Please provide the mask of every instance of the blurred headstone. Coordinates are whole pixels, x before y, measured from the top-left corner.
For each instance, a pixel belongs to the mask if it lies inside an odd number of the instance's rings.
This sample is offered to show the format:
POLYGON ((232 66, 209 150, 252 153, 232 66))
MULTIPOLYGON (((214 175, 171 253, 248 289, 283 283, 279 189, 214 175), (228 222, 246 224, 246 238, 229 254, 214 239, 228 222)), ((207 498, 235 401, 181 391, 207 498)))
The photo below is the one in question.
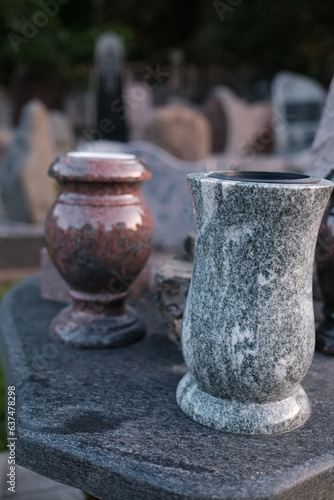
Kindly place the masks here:
POLYGON ((250 104, 246 101, 235 94, 233 90, 226 86, 215 86, 211 99, 214 100, 210 106, 212 108, 215 102, 219 102, 222 109, 223 116, 217 122, 211 121, 212 126, 218 125, 218 130, 214 130, 213 134, 218 144, 218 134, 224 132, 225 136, 220 138, 219 145, 224 145, 224 153, 231 155, 235 155, 240 157, 252 156, 271 153, 272 149, 274 132, 272 126, 272 115, 271 106, 266 103, 258 103, 250 104), (225 126, 223 126, 223 120, 225 120, 225 126))
POLYGON ((142 189, 143 195, 152 215, 154 223, 154 241, 155 247, 164 250, 172 249, 178 250, 183 249, 185 236, 194 228, 193 211, 187 181, 187 173, 211 169, 206 160, 195 162, 182 161, 175 158, 157 146, 143 141, 133 141, 127 145, 126 151, 130 151, 138 157, 143 159, 149 167, 152 173, 152 179, 144 185, 142 189))
POLYGON ((44 224, 30 224, 9 220, 0 220, 0 269, 7 269, 38 268, 40 264, 40 249, 45 245, 44 234, 44 224))
POLYGON ((200 113, 184 106, 180 106, 172 105, 158 108, 154 111, 144 133, 144 139, 157 145, 177 158, 188 161, 198 161, 207 158, 211 151, 211 143, 212 141, 210 125, 206 118, 200 113))
POLYGON ((0 87, 0 130, 9 130, 11 129, 13 124, 12 115, 12 108, 11 104, 7 95, 7 93, 3 87, 0 87))
POLYGON ((310 168, 309 173, 324 178, 330 173, 333 168, 334 146, 334 79, 333 77, 326 100, 321 121, 319 126, 311 149, 310 168))
POLYGON ((4 159, 1 175, 1 193, 5 210, 10 218, 17 221, 32 223, 44 223, 47 212, 55 197, 55 183, 47 174, 49 166, 55 158, 55 149, 48 112, 44 105, 37 100, 33 100, 24 107, 19 125, 15 132, 13 140, 7 149, 4 159))
POLYGON ((285 154, 296 153, 306 149, 310 149, 316 133, 319 124, 326 95, 325 91, 319 83, 312 79, 304 76, 288 72, 280 72, 275 77, 272 84, 272 100, 273 114, 274 118, 273 122, 275 133, 275 151, 279 154, 285 154))
POLYGON ((2 162, 6 151, 13 138, 13 132, 9 130, 4 129, 0 129, 0 172, 1 170, 2 162))
POLYGON ((222 152, 226 149, 227 135, 227 119, 225 111, 218 97, 212 92, 205 101, 202 108, 202 111, 210 123, 212 131, 212 152, 217 153, 222 152))
MULTIPOLYGON (((79 134, 83 134, 87 140, 92 140, 91 136, 92 132, 95 133, 96 121, 96 97, 94 89, 81 92, 68 92, 64 99, 64 110, 70 122, 73 129, 79 134)), ((96 141, 99 135, 97 130, 97 137, 93 137, 96 141)))
POLYGON ((54 143, 55 151, 55 156, 61 156, 74 149, 75 141, 74 135, 71 123, 66 114, 61 111, 55 110, 49 112, 49 117, 51 125, 51 130, 54 143))
POLYGON ((124 63, 124 46, 121 38, 113 33, 105 33, 97 39, 95 50, 95 69, 96 87, 97 95, 96 99, 97 111, 97 128, 100 133, 101 139, 105 139, 117 141, 125 141, 128 139, 127 114, 123 99, 123 86, 122 75, 124 63))
POLYGON ((173 49, 169 54, 170 66, 169 85, 173 90, 175 94, 180 94, 182 87, 183 82, 182 77, 184 58, 184 52, 180 49, 173 49))
POLYGON ((128 82, 125 86, 124 98, 126 104, 129 128, 130 130, 130 139, 133 140, 141 139, 143 136, 144 130, 150 118, 153 108, 153 102, 152 91, 147 84, 145 85, 139 82, 128 82))
MULTIPOLYGON (((4 154, 8 146, 12 139, 13 134, 12 127, 12 111, 10 102, 8 98, 7 93, 3 87, 0 87, 0 171, 4 154)), ((1 216, 1 206, 0 208, 0 218, 1 216)))

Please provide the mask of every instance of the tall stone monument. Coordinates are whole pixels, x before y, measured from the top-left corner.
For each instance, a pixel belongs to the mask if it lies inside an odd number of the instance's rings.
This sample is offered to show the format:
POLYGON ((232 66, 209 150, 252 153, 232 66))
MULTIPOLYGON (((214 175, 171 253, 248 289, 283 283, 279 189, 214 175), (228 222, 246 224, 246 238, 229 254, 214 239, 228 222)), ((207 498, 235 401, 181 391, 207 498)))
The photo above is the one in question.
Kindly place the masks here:
POLYGON ((126 116, 126 111, 123 99, 123 90, 122 73, 124 61, 124 47, 121 38, 110 32, 104 34, 99 37, 96 43, 95 54, 96 96, 97 100, 97 128, 100 133, 101 139, 106 139, 116 141, 127 141, 128 137, 128 130, 126 116))

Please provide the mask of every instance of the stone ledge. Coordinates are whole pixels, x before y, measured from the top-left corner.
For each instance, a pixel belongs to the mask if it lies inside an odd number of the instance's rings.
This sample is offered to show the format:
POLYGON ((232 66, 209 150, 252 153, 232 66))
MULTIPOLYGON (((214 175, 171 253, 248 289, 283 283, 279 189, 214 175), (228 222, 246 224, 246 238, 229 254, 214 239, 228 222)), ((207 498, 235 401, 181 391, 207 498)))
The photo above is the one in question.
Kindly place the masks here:
POLYGON ((301 500, 328 499, 332 498, 334 473, 334 435, 333 431, 334 399, 333 389, 334 358, 317 353, 303 384, 311 402, 312 412, 306 423, 292 432, 269 437, 253 437, 223 433, 197 424, 181 412, 174 399, 177 383, 185 370, 180 352, 169 340, 151 296, 146 295, 133 302, 148 325, 148 334, 145 340, 131 346, 112 350, 78 350, 55 345, 48 335, 48 324, 62 305, 40 299, 39 280, 34 276, 14 288, 3 300, 1 315, 2 329, 1 352, 7 383, 16 385, 18 396, 18 421, 17 459, 19 464, 45 476, 81 489, 103 500, 115 499, 124 500, 190 500, 248 499, 301 500))

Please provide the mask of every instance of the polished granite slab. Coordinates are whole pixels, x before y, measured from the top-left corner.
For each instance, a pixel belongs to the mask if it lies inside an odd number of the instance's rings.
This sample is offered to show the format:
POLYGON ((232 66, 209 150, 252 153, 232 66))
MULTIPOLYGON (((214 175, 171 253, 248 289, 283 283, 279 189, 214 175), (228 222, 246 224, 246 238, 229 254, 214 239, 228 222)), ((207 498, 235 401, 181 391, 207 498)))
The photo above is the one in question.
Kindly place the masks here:
POLYGON ((249 499, 302 500, 329 500, 334 498, 334 358, 317 353, 303 384, 311 402, 311 415, 304 425, 291 432, 268 437, 257 437, 228 434, 199 425, 182 413, 175 401, 176 387, 185 370, 181 355, 175 345, 168 340, 164 325, 150 295, 143 296, 133 303, 147 324, 148 333, 145 339, 131 346, 110 350, 80 350, 59 345, 48 335, 48 326, 52 318, 61 309, 61 304, 40 299, 39 277, 33 276, 18 285, 3 299, 1 313, 1 356, 8 384, 17 386, 17 462, 22 466, 55 480, 81 489, 103 500, 249 499))

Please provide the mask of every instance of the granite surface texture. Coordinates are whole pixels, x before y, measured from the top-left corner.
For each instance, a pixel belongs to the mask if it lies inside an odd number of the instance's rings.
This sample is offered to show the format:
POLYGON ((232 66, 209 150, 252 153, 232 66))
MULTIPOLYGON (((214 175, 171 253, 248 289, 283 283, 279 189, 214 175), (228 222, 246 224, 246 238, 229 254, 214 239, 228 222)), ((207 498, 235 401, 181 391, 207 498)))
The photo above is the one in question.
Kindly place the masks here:
POLYGON ((58 313, 63 305, 41 300, 38 277, 32 277, 18 285, 3 300, 1 314, 1 354, 8 385, 16 384, 17 395, 17 462, 23 466, 57 481, 77 487, 103 500, 153 500, 220 499, 331 500, 334 496, 334 396, 333 391, 334 361, 332 357, 317 353, 303 384, 309 396, 312 412, 305 424, 291 432, 273 436, 259 437, 228 434, 201 425, 188 418, 178 407, 175 400, 175 390, 185 368, 180 352, 168 338, 152 296, 144 296, 133 303, 147 324, 147 335, 144 340, 130 346, 112 350, 80 350, 55 344, 48 334, 48 326, 53 316, 58 313))
POLYGON ((195 213, 196 225, 194 269, 183 319, 181 337, 183 354, 190 373, 178 388, 177 401, 184 412, 198 422, 222 430, 245 434, 266 434, 284 432, 300 425, 309 414, 307 397, 300 384, 312 362, 315 340, 312 288, 314 251, 321 219, 334 184, 326 180, 310 183, 246 182, 213 178, 204 172, 187 175, 195 213))

